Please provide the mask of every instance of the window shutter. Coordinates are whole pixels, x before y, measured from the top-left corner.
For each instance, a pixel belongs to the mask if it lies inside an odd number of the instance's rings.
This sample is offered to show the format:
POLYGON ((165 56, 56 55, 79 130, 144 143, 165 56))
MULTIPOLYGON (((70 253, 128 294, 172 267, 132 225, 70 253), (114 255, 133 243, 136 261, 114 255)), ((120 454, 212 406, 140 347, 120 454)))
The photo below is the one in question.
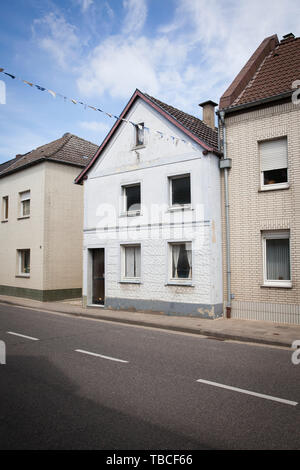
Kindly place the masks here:
POLYGON ((30 199, 30 191, 24 191, 26 192, 22 192, 20 195, 20 200, 23 201, 30 199))
POLYGON ((261 142, 259 145, 260 151, 261 167, 261 171, 267 171, 279 169, 286 168, 288 167, 287 154, 287 138, 279 139, 269 141, 261 142))

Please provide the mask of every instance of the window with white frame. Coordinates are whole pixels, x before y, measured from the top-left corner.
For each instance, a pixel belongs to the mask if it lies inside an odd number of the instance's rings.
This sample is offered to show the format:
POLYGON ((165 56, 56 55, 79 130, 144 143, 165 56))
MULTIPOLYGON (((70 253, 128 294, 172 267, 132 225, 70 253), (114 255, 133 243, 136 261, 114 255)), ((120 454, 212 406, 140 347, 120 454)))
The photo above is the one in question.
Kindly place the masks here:
POLYGON ((170 276, 171 280, 192 280, 192 246, 191 242, 182 242, 180 243, 170 243, 170 276))
POLYGON ((19 193, 20 201, 20 215, 21 217, 25 217, 30 215, 30 190, 29 190, 27 191, 26 191, 19 193))
POLYGON ((16 274, 23 276, 29 276, 30 274, 30 249, 23 249, 21 250, 17 250, 18 256, 18 273, 16 274))
POLYGON ((177 207, 189 205, 191 204, 191 196, 190 177, 190 173, 185 175, 181 175, 169 177, 170 203, 170 207, 177 207))
POLYGON ((139 213, 141 208, 141 187, 140 183, 138 183, 134 184, 126 185, 122 186, 123 200, 123 212, 128 213, 139 213))
POLYGON ((129 245, 125 245, 121 246, 122 266, 122 280, 140 280, 141 274, 141 245, 139 244, 134 245, 133 243, 129 245))
POLYGON ((262 189, 275 189, 283 188, 288 186, 288 165, 287 142, 287 137, 278 139, 265 141, 259 143, 260 162, 261 170, 261 185, 262 189))
POLYGON ((271 232, 264 232, 263 236, 264 268, 264 285, 283 287, 290 287, 291 285, 290 249, 290 231, 273 231, 271 232))
POLYGON ((9 201, 9 200, 8 196, 4 196, 2 199, 2 220, 4 221, 8 220, 9 201))
POLYGON ((136 125, 135 126, 135 145, 136 147, 145 145, 145 136, 144 123, 140 123, 136 125))

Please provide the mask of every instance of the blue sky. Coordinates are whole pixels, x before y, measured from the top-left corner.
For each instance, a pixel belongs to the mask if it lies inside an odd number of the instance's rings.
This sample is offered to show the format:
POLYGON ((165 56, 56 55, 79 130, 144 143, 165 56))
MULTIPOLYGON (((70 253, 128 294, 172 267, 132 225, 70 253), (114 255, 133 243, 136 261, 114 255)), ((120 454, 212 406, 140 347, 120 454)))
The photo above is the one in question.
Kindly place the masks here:
MULTIPOLYGON (((0 67, 17 76, 72 98, 80 100, 118 115, 136 88, 192 114, 202 117, 198 103, 207 99, 217 100, 259 44, 266 36, 277 33, 280 38, 289 31, 299 36, 300 1, 295 0, 195 0, 0 0, 0 67)), ((0 163, 14 157, 18 153, 24 153, 70 132, 96 143, 100 144, 114 121, 103 114, 84 108, 26 85, 1 73, 0 78, 6 85, 6 104, 0 104, 0 163)))

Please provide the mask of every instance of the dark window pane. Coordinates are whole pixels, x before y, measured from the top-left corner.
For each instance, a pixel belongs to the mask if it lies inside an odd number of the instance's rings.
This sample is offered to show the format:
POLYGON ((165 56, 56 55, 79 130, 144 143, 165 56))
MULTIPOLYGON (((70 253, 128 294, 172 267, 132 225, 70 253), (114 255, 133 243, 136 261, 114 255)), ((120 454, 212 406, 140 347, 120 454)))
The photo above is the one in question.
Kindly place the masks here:
POLYGON ((174 245, 173 250, 172 277, 176 279, 177 278, 191 278, 192 274, 191 257, 191 249, 187 250, 186 244, 179 245, 174 245))
POLYGON ((190 193, 190 176, 186 176, 184 177, 176 178, 172 179, 172 205, 178 204, 182 205, 183 204, 190 204, 191 200, 190 193))
POLYGON ((278 169, 274 170, 264 171, 264 185, 273 184, 275 184, 287 182, 287 168, 282 168, 284 169, 278 169))
POLYGON ((140 210, 140 186, 139 184, 137 185, 129 186, 125 188, 126 196, 126 210, 129 211, 136 211, 140 210))

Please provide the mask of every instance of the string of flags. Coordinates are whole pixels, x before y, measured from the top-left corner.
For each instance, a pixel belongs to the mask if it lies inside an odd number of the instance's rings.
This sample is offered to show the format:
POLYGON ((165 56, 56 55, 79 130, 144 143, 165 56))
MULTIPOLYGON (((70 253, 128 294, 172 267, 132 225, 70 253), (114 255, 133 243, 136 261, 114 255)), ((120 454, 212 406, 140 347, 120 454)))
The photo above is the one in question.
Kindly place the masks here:
MULTIPOLYGON (((85 109, 89 108, 95 111, 100 112, 111 118, 128 123, 140 129, 150 133, 150 128, 133 122, 124 118, 115 115, 95 106, 90 105, 82 101, 77 100, 70 98, 50 89, 41 86, 23 79, 13 74, 6 72, 5 69, 0 67, 0 73, 3 73, 8 76, 12 79, 16 79, 31 87, 31 88, 35 88, 40 91, 49 93, 53 98, 59 97, 67 101, 71 102, 76 105, 78 104, 82 105, 85 109)), ((156 130, 151 130, 151 132, 155 133, 160 139, 165 138, 173 143, 177 146, 179 142, 185 143, 190 147, 196 150, 194 146, 188 141, 184 139, 171 135, 167 134, 164 132, 156 130)))

